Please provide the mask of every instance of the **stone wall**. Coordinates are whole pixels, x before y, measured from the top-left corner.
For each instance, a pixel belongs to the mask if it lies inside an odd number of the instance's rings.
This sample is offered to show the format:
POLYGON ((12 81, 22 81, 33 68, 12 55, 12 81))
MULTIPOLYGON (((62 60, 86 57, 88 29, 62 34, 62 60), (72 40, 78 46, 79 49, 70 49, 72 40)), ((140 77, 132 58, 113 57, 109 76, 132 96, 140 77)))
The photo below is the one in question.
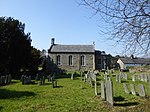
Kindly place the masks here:
POLYGON ((58 65, 58 67, 64 70, 72 71, 75 70, 82 70, 80 69, 84 70, 95 69, 95 64, 94 53, 87 53, 89 54, 81 53, 51 53, 50 55, 51 59, 54 63, 55 64, 57 63, 56 60, 57 55, 60 55, 60 59, 61 63, 62 64, 58 65), (85 66, 81 66, 80 62, 80 58, 82 55, 85 56, 85 66), (69 56, 72 55, 73 60, 73 64, 71 65, 69 65, 69 56))

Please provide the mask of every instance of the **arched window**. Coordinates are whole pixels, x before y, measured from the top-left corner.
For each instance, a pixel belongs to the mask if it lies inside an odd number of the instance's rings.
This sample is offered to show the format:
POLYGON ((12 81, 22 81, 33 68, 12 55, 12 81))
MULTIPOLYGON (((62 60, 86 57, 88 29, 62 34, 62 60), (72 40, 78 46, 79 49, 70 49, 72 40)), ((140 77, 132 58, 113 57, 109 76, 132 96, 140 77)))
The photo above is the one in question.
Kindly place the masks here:
POLYGON ((57 55, 56 60, 56 64, 59 65, 61 64, 60 61, 61 63, 60 56, 61 55, 57 55))
POLYGON ((69 66, 73 65, 73 60, 72 55, 69 55, 69 66))
POLYGON ((81 66, 85 66, 85 56, 82 55, 81 58, 81 63, 80 61, 81 66))

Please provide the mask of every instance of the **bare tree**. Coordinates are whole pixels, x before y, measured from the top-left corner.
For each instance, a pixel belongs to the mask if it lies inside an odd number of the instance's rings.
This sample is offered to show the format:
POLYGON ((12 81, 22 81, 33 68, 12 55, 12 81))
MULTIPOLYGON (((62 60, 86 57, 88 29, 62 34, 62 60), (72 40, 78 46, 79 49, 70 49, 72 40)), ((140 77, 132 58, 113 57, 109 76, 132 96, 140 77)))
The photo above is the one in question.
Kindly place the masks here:
POLYGON ((112 36, 111 35, 111 39, 115 39, 117 43, 124 43, 125 49, 127 52, 132 51, 132 53, 137 54, 137 53, 144 54, 149 54, 150 50, 150 0, 81 0, 81 5, 87 6, 91 8, 95 11, 95 15, 97 15, 104 19, 107 23, 111 24, 112 27, 110 32, 112 36))

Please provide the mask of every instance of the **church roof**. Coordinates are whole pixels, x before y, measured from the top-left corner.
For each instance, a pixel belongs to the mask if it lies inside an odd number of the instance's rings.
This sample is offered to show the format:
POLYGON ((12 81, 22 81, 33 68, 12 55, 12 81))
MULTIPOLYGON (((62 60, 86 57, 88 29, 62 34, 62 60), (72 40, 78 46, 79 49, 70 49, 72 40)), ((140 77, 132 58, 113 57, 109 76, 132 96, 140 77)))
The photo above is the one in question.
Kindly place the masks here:
POLYGON ((52 45, 49 51, 49 52, 53 53, 51 52, 55 53, 59 52, 57 53, 63 53, 61 52, 65 53, 67 52, 70 53, 75 53, 73 52, 78 53, 94 53, 95 52, 94 45, 67 45, 56 44, 52 45))

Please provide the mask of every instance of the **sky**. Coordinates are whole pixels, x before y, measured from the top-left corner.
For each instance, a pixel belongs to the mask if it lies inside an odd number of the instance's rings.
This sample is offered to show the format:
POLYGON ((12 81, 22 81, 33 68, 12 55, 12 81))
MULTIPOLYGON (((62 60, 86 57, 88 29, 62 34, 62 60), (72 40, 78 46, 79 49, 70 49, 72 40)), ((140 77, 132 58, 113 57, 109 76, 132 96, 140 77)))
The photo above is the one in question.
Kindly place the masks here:
POLYGON ((62 0, 64 1, 56 0, 0 0, 0 16, 12 17, 15 19, 17 19, 23 23, 25 23, 25 31, 26 33, 30 32, 31 33, 32 45, 33 46, 38 49, 42 50, 43 49, 48 50, 51 44, 51 38, 55 38, 55 43, 58 44, 63 44, 67 45, 71 44, 76 45, 80 45, 93 44, 94 41, 95 43, 95 47, 97 50, 104 51, 108 54, 110 54, 114 56, 120 54, 122 49, 121 50, 119 46, 114 46, 114 41, 108 41, 100 32, 100 28, 104 27, 105 23, 97 16, 92 16, 94 12, 89 8, 82 6, 77 3, 77 0, 62 0))

